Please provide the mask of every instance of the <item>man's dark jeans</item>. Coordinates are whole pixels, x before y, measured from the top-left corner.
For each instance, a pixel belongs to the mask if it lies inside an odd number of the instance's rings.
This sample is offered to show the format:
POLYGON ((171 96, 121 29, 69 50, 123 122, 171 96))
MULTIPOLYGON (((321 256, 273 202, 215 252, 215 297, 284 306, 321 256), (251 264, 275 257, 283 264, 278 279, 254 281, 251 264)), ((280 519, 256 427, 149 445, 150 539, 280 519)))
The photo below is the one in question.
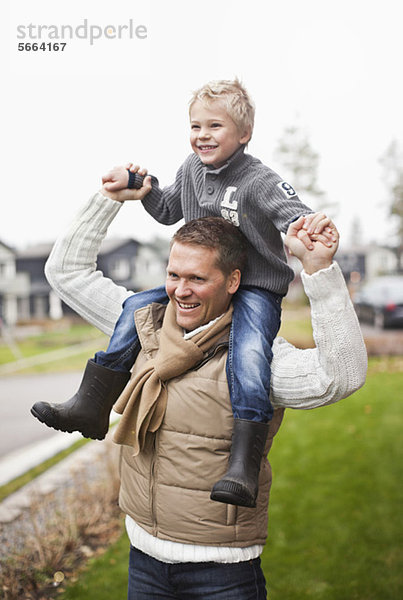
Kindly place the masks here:
POLYGON ((187 563, 169 564, 156 560, 131 546, 129 565, 128 600, 265 600, 267 596, 265 586, 265 579, 260 564, 260 558, 239 563, 225 564, 211 562, 203 563, 187 563))

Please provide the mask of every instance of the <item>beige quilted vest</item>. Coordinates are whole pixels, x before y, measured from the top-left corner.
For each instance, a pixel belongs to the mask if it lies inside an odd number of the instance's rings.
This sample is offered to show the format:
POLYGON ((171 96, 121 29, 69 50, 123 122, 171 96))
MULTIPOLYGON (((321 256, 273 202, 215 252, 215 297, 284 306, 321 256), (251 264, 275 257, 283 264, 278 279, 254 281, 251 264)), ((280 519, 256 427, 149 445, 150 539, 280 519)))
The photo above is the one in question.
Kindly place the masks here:
MULTIPOLYGON (((234 506, 211 501, 210 492, 213 485, 226 471, 231 443, 233 419, 225 371, 227 349, 224 345, 216 349, 212 357, 196 369, 167 383, 168 399, 166 414, 162 425, 156 434, 148 434, 145 449, 136 457, 132 457, 132 447, 122 445, 120 463, 121 486, 119 501, 121 509, 146 531, 156 537, 177 542, 203 545, 244 547, 256 544, 264 544, 267 533, 267 513, 271 479, 271 469, 267 459, 262 460, 257 505, 255 509, 234 506)), ((147 307, 136 312, 136 322, 142 346, 142 350, 134 367, 135 372, 158 348, 158 331, 161 326, 164 307, 154 304, 151 310, 147 307)), ((274 415, 266 448, 268 452, 282 420, 284 409, 276 409, 274 415)))

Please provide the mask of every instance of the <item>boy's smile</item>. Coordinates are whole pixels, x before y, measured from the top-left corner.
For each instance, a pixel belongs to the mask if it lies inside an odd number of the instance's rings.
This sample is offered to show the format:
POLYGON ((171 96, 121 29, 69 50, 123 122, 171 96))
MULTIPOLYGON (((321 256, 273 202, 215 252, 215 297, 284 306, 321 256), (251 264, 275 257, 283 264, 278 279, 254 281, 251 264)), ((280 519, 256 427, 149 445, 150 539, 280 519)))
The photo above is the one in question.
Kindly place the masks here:
POLYGON ((190 142, 193 150, 199 157, 204 164, 217 168, 223 166, 226 162, 241 146, 249 141, 250 137, 250 130, 240 132, 236 124, 228 114, 223 103, 219 99, 207 104, 196 99, 190 110, 190 119, 191 127, 190 142))

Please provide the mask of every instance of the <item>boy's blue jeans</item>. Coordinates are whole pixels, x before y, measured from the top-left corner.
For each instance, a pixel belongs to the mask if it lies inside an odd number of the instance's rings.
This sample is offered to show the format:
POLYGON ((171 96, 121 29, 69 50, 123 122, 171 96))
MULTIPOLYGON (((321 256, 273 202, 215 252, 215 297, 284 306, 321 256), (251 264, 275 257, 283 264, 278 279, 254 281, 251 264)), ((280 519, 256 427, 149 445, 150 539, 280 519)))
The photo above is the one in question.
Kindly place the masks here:
MULTIPOLYGON (((260 288, 248 286, 241 286, 234 296, 233 301, 234 310, 229 342, 229 348, 226 368, 232 406, 234 417, 262 422, 271 421, 273 411, 270 401, 270 389, 272 350, 273 341, 278 331, 281 320, 281 296, 260 288)), ((122 313, 117 322, 107 350, 99 352, 94 357, 95 363, 120 371, 129 371, 134 363, 140 349, 140 345, 134 322, 134 312, 152 302, 167 304, 168 300, 164 285, 150 290, 137 293, 124 301, 122 313)))

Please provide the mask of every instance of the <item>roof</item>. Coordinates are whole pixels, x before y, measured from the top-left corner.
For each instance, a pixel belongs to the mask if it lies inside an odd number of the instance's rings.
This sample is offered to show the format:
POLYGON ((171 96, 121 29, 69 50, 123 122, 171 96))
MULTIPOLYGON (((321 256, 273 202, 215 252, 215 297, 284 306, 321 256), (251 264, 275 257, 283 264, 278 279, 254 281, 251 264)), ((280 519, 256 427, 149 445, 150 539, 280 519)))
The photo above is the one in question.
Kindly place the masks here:
POLYGON ((15 254, 16 252, 15 248, 12 247, 5 243, 0 240, 0 245, 2 246, 11 252, 15 254))
POLYGON ((140 244, 138 241, 132 238, 113 238, 111 239, 105 239, 102 244, 100 250, 99 255, 107 254, 124 246, 131 243, 135 244, 136 246, 140 244))
MULTIPOLYGON (((52 250, 54 243, 38 243, 16 253, 18 259, 41 258, 47 258, 52 250)), ((99 255, 107 254, 130 243, 138 245, 138 241, 132 238, 114 238, 104 240, 100 250, 99 255)))
POLYGON ((53 246, 53 243, 40 243, 27 247, 26 249, 17 251, 17 259, 26 258, 47 258, 49 255, 53 246))

